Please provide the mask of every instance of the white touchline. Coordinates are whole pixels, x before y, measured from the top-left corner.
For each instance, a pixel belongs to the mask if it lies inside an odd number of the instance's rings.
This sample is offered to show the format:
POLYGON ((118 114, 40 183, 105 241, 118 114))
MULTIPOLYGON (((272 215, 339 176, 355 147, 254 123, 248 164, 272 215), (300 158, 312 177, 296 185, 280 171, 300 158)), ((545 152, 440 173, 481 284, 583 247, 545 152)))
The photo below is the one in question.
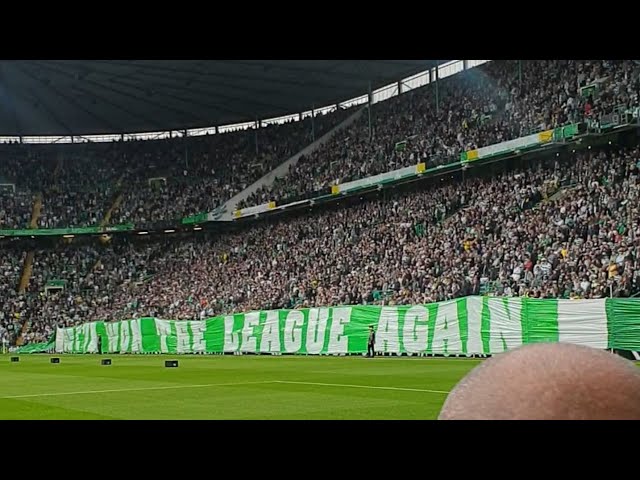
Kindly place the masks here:
POLYGON ((375 389, 386 390, 403 391, 420 392, 433 393, 448 394, 451 392, 446 391, 423 389, 396 387, 371 386, 363 385, 340 384, 326 383, 309 382, 287 381, 275 381, 272 383, 293 384, 322 386, 344 387, 353 388, 375 389))
POLYGON ((162 390, 193 388, 199 388, 223 386, 235 386, 257 384, 262 384, 275 383, 272 381, 258 381, 254 382, 242 382, 234 383, 212 384, 190 385, 180 385, 166 386, 150 387, 132 388, 116 389, 94 390, 85 391, 65 392, 44 393, 6 396, 0 397, 0 399, 11 399, 36 397, 59 396, 71 395, 94 394, 104 393, 127 392, 143 391, 162 390))
POLYGON ((370 389, 432 393, 448 394, 448 391, 397 387, 391 387, 360 385, 311 382, 288 381, 278 380, 269 380, 267 381, 245 382, 214 384, 179 385, 150 387, 95 390, 64 392, 59 392, 2 396, 0 399, 12 399, 41 397, 62 396, 92 394, 142 391, 165 390, 193 388, 200 388, 267 384, 294 384, 320 386, 370 389))

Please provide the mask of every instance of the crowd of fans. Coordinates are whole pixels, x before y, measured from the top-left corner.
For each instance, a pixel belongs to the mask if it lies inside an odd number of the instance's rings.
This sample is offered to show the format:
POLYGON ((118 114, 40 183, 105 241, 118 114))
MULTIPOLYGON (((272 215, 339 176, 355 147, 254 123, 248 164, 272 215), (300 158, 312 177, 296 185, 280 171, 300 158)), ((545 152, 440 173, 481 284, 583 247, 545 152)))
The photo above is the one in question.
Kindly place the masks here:
MULTIPOLYGON (((29 290, 5 314, 32 321, 29 340, 44 340, 57 324, 66 326, 97 319, 112 320, 149 316, 177 319, 197 319, 219 314, 259 309, 292 308, 346 304, 408 304, 425 303, 476 294, 546 298, 599 298, 607 296, 630 296, 640 291, 637 250, 640 245, 639 209, 638 205, 640 149, 609 149, 572 154, 521 166, 491 176, 490 172, 468 172, 465 179, 447 178, 436 184, 388 194, 349 205, 253 225, 232 233, 134 241, 113 239, 113 246, 83 246, 37 251, 29 290), (67 280, 61 293, 43 292, 47 281, 54 279, 67 280)), ((15 283, 16 267, 12 270, 3 260, 15 283)), ((21 265, 15 257, 12 265, 21 265)))
POLYGON ((438 83, 437 105, 435 85, 431 84, 374 105, 372 111, 372 135, 370 139, 368 115, 364 115, 353 125, 341 131, 327 143, 292 166, 287 176, 277 179, 272 186, 261 188, 244 202, 245 206, 310 196, 321 189, 325 194, 330 186, 424 162, 428 168, 458 161, 462 152, 572 123, 601 118, 605 114, 639 105, 640 83, 640 67, 632 61, 526 60, 521 63, 512 60, 490 62, 482 66, 445 78, 438 83))
POLYGON ((26 339, 42 340, 49 337, 56 325, 69 325, 84 321, 95 316, 100 305, 108 304, 111 293, 119 288, 123 288, 130 282, 140 281, 144 279, 145 249, 133 250, 126 244, 118 244, 111 248, 89 244, 73 248, 59 248, 43 250, 36 250, 32 277, 26 293, 28 312, 35 321, 31 324, 26 339))
POLYGON ((125 190, 123 203, 115 212, 111 223, 126 222, 140 223, 170 220, 213 210, 266 174, 320 136, 345 119, 352 111, 340 110, 323 116, 316 116, 312 129, 311 118, 281 125, 272 125, 255 131, 251 130, 190 139, 186 161, 184 146, 174 141, 154 142, 155 151, 147 151, 142 163, 145 167, 143 172, 138 173, 137 179, 146 178, 145 182, 138 182, 135 187, 125 190))
POLYGON ((99 224, 110 204, 117 179, 125 173, 127 166, 122 154, 125 144, 116 142, 107 144, 49 145, 5 144, 0 146, 0 182, 4 194, 0 193, 0 228, 30 228, 36 198, 41 199, 36 224, 37 228, 54 228, 79 227, 99 224))
MULTIPOLYGON (((239 207, 303 197, 336 184, 423 162, 429 167, 456 161, 461 152, 574 122, 597 119, 606 114, 639 104, 640 80, 638 65, 633 61, 528 60, 524 61, 494 61, 440 80, 437 89, 433 83, 373 105, 371 139, 367 114, 335 135, 331 140, 300 160, 288 174, 239 203, 239 207)), ((79 227, 132 222, 138 224, 172 220, 215 209, 346 118, 352 110, 340 110, 315 118, 313 130, 310 117, 302 121, 209 136, 99 144, 53 145, 0 145, 0 228, 27 228, 30 222, 36 194, 41 194, 42 206, 36 225, 41 228, 79 227)))
POLYGON ((0 250, 0 305, 3 305, 0 309, 0 347, 4 341, 13 343, 20 332, 23 320, 20 316, 23 300, 17 295, 17 291, 22 269, 24 258, 24 253, 19 251, 0 250))
POLYGON ((507 173, 494 178, 474 178, 440 187, 437 191, 412 192, 387 200, 377 200, 308 217, 257 226, 249 230, 203 242, 188 242, 175 245, 166 256, 159 257, 156 276, 137 290, 115 297, 111 308, 103 313, 115 319, 136 315, 155 315, 173 318, 193 318, 236 311, 304 306, 390 302, 397 304, 428 303, 481 292, 484 287, 498 295, 527 295, 537 297, 599 297, 611 294, 628 295, 636 291, 635 254, 637 224, 629 220, 638 212, 636 204, 628 199, 636 196, 638 150, 623 152, 591 154, 546 166, 507 173), (542 199, 561 184, 577 184, 556 200, 539 204, 542 199), (137 308, 130 309, 132 294, 137 308))
MULTIPOLYGON (((351 304, 409 304, 439 301, 472 294, 573 298, 634 295, 640 291, 637 251, 640 244, 638 201, 640 149, 608 147, 511 167, 497 174, 473 168, 461 178, 454 176, 348 205, 335 205, 303 215, 260 222, 231 233, 137 239, 116 237, 106 246, 88 238, 50 248, 36 247, 31 280, 24 294, 17 291, 26 253, 15 245, 0 250, 0 338, 16 339, 26 324, 25 342, 46 340, 56 328, 94 320, 114 320, 144 316, 178 319, 195 319, 246 310, 351 304)), ((638 68, 633 61, 496 61, 440 81, 437 106, 433 84, 374 105, 372 139, 366 115, 295 165, 285 178, 256 193, 240 206, 307 195, 335 184, 426 161, 429 167, 455 161, 461 152, 573 122, 597 120, 610 113, 638 105, 640 86, 638 68)), ((36 203, 41 203, 37 227, 46 228, 164 221, 214 209, 311 142, 310 119, 261 129, 190 138, 96 144, 41 146, 13 144, 0 146, 0 229, 28 227, 36 203)), ((314 120, 316 139, 348 116, 351 111, 340 111, 314 120)))
POLYGON ((32 210, 34 199, 33 195, 28 191, 19 191, 14 193, 12 188, 10 187, 0 191, 0 229, 18 229, 25 228, 30 224, 32 210))
POLYGON ((40 194, 41 208, 37 224, 38 228, 58 228, 96 226, 103 222, 112 224, 133 222, 137 224, 176 219, 214 209, 348 117, 352 110, 341 109, 324 115, 318 114, 312 122, 310 116, 301 121, 270 125, 257 130, 251 129, 221 134, 157 140, 52 145, 0 144, 0 228, 29 228, 36 194, 40 194))

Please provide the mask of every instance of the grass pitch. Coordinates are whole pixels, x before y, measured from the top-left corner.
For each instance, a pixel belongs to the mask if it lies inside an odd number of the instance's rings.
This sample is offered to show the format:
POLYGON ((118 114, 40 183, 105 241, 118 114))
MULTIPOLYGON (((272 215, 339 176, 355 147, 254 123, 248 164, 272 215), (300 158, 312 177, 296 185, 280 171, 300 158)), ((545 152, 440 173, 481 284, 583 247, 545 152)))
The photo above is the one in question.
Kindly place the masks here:
POLYGON ((478 364, 480 360, 389 357, 370 359, 359 357, 215 356, 131 356, 61 355, 61 364, 50 364, 51 355, 21 355, 19 363, 10 363, 10 355, 0 355, 0 419, 435 419, 448 393, 465 374, 478 364), (164 368, 164 360, 179 359, 179 368, 164 368), (100 366, 101 358, 112 358, 112 366, 100 366))

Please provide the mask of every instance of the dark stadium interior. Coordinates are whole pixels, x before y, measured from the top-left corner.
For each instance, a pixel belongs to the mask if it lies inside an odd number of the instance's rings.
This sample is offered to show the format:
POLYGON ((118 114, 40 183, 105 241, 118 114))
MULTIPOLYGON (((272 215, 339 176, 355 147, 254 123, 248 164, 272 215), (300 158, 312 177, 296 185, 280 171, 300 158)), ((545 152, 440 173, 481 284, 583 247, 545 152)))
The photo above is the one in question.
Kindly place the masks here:
POLYGON ((0 61, 0 135, 76 135, 178 130, 243 122, 300 112, 342 101, 366 93, 370 81, 374 89, 444 62, 430 60, 115 60, 32 60, 28 61, 0 61))

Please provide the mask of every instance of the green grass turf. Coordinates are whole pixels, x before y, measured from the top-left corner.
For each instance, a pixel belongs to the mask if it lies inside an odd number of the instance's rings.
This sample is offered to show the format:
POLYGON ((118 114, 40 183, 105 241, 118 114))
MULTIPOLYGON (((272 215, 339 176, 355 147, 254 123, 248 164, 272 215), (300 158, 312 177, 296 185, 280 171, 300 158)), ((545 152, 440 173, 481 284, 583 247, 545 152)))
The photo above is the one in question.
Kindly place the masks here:
POLYGON ((449 391, 469 371, 478 364, 479 360, 388 357, 369 359, 358 357, 217 356, 108 356, 114 363, 110 366, 101 366, 99 355, 62 355, 60 364, 50 364, 50 355, 21 355, 19 363, 11 363, 8 355, 0 355, 0 419, 435 419, 449 391), (164 359, 179 359, 180 368, 164 368, 164 359))

